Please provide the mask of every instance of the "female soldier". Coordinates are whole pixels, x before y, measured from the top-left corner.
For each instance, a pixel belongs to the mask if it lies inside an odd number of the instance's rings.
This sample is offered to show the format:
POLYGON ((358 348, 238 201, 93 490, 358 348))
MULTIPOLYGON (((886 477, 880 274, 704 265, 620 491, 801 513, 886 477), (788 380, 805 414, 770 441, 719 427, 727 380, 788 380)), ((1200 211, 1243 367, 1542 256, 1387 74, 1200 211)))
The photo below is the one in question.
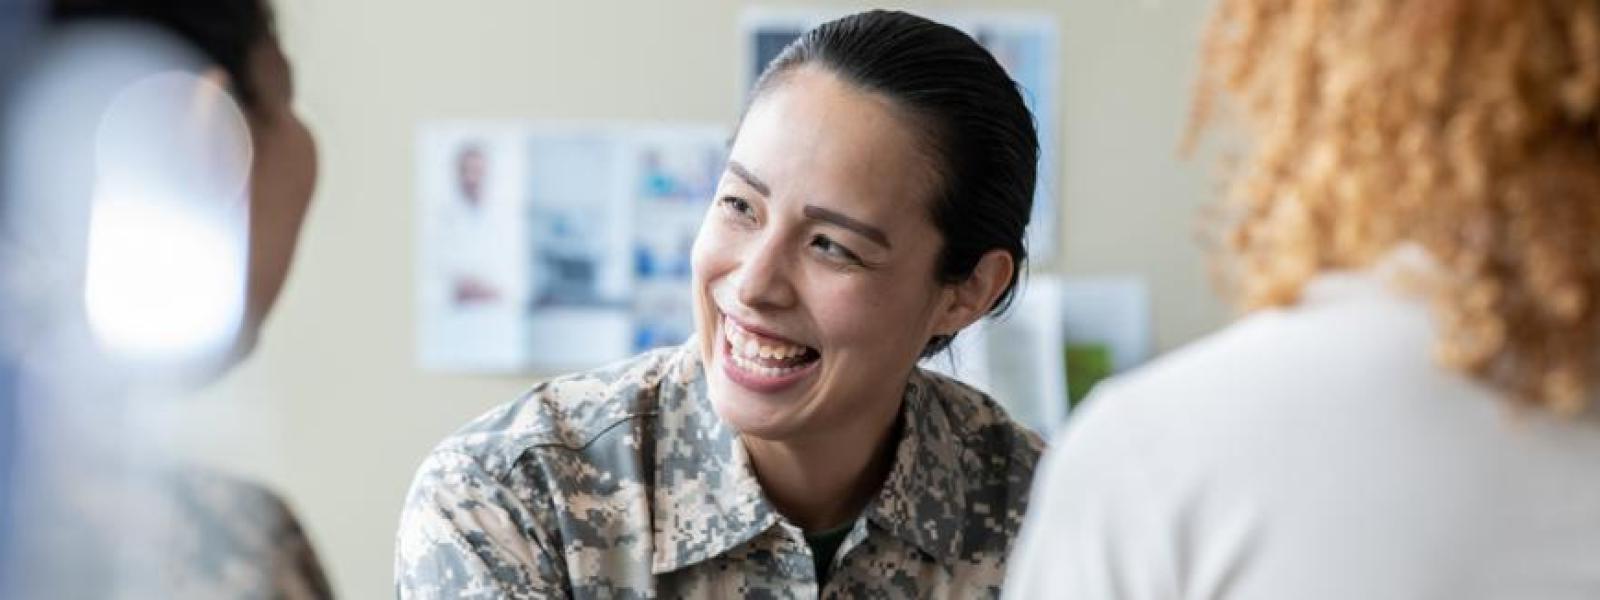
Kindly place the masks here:
POLYGON ((650 353, 616 366, 540 384, 522 399, 489 413, 440 445, 422 465, 407 501, 397 545, 397 585, 402 598, 456 597, 469 592, 518 597, 829 597, 884 593, 906 597, 996 596, 1007 549, 1019 523, 1041 442, 972 388, 916 368, 917 361, 944 348, 954 334, 1009 300, 1022 263, 1038 153, 1034 125, 1014 82, 976 41, 954 29, 905 13, 874 11, 833 21, 808 32, 773 61, 756 86, 693 251, 697 338, 679 349, 650 353))

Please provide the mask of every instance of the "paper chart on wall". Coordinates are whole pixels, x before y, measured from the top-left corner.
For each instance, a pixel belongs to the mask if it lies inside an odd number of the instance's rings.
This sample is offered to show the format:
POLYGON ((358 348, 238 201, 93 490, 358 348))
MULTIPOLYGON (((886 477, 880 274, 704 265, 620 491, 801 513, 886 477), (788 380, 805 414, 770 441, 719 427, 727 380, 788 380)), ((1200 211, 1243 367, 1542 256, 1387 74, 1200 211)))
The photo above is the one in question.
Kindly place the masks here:
POLYGON ((418 134, 418 361, 425 368, 444 371, 491 372, 581 369, 620 359, 640 350, 682 342, 692 330, 687 256, 722 162, 727 131, 710 125, 498 122, 442 122, 425 125, 418 134))

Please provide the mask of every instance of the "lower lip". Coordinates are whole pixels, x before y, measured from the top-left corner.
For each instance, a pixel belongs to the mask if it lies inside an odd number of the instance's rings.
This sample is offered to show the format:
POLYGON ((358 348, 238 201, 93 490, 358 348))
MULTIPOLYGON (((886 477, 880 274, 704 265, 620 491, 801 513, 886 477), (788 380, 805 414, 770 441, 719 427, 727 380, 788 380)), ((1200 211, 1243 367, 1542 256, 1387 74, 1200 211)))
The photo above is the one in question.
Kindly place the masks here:
POLYGON ((734 362, 731 353, 731 344, 723 337, 719 342, 719 352, 722 369, 727 377, 740 386, 754 392, 769 394, 783 391, 793 386, 813 373, 821 362, 819 358, 792 372, 777 376, 768 376, 749 372, 739 368, 734 362))

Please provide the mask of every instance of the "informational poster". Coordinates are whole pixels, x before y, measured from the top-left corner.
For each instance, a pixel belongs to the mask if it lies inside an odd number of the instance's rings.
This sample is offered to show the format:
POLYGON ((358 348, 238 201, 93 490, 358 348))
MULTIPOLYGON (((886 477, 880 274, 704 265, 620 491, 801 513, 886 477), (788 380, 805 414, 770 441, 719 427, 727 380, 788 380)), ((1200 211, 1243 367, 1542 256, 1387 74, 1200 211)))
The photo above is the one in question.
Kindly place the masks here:
POLYGON ((418 357, 425 369, 480 372, 577 369, 600 365, 649 348, 680 343, 693 331, 688 256, 724 160, 727 130, 713 126, 660 124, 457 122, 429 124, 419 132, 418 357))
MULTIPOLYGON (((1059 144, 1061 97, 1059 86, 1060 58, 1059 28, 1050 14, 1001 11, 948 11, 920 13, 925 17, 948 24, 969 34, 989 51, 1019 85, 1024 101, 1035 117, 1041 153, 1032 215, 1027 240, 1030 256, 1047 259, 1055 254, 1059 214, 1059 144)), ((741 28, 745 55, 743 93, 748 93, 762 71, 786 46, 812 27, 849 14, 849 9, 809 9, 751 8, 743 15, 741 28)))
POLYGON ((635 229, 632 241, 634 279, 632 349, 638 351, 679 343, 693 333, 691 274, 691 250, 725 162, 726 132, 719 130, 659 129, 640 133, 633 138, 633 181, 630 199, 635 221, 645 225, 635 229))
POLYGON ((527 236, 525 173, 526 137, 515 128, 478 125, 426 127, 419 138, 417 303, 419 308, 419 359, 424 366, 448 370, 512 371, 521 367, 528 361, 524 317, 530 296, 530 274, 522 245, 527 236))

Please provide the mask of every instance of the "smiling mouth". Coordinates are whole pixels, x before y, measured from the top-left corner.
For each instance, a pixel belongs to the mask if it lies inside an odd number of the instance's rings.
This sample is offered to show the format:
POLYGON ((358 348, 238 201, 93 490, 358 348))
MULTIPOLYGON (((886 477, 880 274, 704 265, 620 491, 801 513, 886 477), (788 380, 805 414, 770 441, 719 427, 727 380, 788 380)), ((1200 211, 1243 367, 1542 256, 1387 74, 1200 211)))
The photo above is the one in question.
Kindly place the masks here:
POLYGON ((724 347, 732 367, 744 375, 742 383, 756 384, 763 388, 789 383, 807 371, 820 360, 820 352, 813 348, 749 331, 730 318, 724 317, 723 337, 724 347))

